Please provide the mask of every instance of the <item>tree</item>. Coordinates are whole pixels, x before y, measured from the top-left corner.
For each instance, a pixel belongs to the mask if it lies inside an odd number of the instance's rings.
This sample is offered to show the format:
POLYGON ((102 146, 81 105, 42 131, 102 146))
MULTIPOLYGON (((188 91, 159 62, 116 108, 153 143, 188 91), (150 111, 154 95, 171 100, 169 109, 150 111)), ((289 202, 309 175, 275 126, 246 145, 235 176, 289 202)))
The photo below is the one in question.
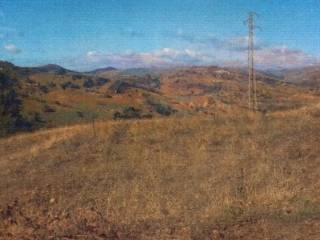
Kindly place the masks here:
POLYGON ((16 92, 17 84, 17 80, 10 77, 3 73, 0 73, 0 136, 3 136, 7 134, 13 133, 18 130, 25 130, 29 128, 30 124, 22 117, 21 113, 21 109, 22 103, 16 92))

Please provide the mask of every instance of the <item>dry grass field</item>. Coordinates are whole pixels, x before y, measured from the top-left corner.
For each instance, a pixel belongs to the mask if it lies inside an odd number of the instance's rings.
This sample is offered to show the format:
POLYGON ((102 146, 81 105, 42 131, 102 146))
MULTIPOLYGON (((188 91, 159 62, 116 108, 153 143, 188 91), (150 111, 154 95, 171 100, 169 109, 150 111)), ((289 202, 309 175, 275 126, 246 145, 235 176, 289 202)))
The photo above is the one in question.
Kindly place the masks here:
POLYGON ((0 0, 0 176, 0 240, 320 240, 320 33, 319 24, 320 0, 295 1, 219 0, 92 0, 0 0))
POLYGON ((234 113, 222 112, 209 117, 199 116, 185 118, 173 117, 147 120, 107 121, 94 124, 79 125, 18 135, 0 140, 0 239, 129 239, 213 239, 244 239, 248 240, 271 239, 320 239, 320 126, 319 121, 320 109, 317 105, 299 110, 266 114, 241 112, 234 113))

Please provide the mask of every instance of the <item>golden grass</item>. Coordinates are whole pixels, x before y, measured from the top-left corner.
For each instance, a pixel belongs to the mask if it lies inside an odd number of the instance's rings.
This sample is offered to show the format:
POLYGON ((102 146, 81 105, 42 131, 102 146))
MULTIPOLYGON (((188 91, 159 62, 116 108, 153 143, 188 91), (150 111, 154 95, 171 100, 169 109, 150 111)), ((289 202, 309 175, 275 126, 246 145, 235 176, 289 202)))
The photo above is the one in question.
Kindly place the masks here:
MULTIPOLYGON (((275 230, 284 235, 283 239, 293 239, 291 228, 297 226, 304 228, 301 224, 320 216, 319 168, 320 140, 318 134, 320 127, 318 119, 313 116, 300 116, 299 119, 243 113, 233 116, 230 112, 210 118, 198 117, 143 120, 137 121, 99 122, 95 124, 95 134, 92 125, 81 125, 16 136, 6 139, 0 140, 0 167, 5 170, 0 173, 0 203, 3 207, 0 223, 0 231, 4 236, 25 237, 31 239, 68 236, 72 239, 82 239, 77 237, 81 235, 86 239, 180 239, 221 239, 223 234, 226 239, 241 239, 237 233, 247 230, 248 239, 272 239, 275 230), (18 219, 16 224, 10 224, 9 217, 4 214, 6 204, 19 211, 31 221, 31 225, 16 212, 11 217, 18 219), (276 222, 284 228, 272 230, 276 222), (245 229, 233 224, 242 221, 245 229), (248 233, 256 230, 255 238, 248 233), (251 230, 248 220, 256 228, 251 230)), ((309 232, 315 229, 307 228, 309 232)))

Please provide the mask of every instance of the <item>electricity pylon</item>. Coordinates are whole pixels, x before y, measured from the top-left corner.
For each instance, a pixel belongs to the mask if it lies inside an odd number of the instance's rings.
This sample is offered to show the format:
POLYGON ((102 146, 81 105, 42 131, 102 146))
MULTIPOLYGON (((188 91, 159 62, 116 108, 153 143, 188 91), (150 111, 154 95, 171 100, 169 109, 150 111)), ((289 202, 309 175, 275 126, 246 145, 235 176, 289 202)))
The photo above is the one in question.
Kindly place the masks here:
POLYGON ((257 94, 257 84, 255 70, 255 51, 254 42, 255 34, 255 30, 257 27, 255 24, 255 18, 257 14, 253 12, 249 12, 249 15, 247 21, 245 22, 248 27, 248 78, 249 82, 248 91, 248 106, 249 110, 253 111, 257 111, 258 109, 257 94))

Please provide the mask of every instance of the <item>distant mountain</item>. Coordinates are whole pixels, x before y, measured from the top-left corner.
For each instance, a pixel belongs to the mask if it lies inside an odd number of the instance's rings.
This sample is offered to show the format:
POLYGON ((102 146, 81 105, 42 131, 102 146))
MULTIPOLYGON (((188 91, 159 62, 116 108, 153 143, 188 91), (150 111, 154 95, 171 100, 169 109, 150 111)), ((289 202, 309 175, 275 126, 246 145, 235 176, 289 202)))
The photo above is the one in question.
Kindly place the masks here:
POLYGON ((320 89, 320 66, 310 66, 312 67, 308 67, 297 69, 289 70, 285 72, 284 73, 284 81, 287 82, 292 83, 297 85, 314 89, 320 89))
POLYGON ((42 73, 56 74, 60 75, 67 74, 77 74, 77 72, 70 70, 64 68, 58 65, 53 64, 49 64, 41 66, 33 67, 20 67, 13 64, 9 62, 4 61, 0 61, 0 70, 7 71, 13 71, 17 74, 24 77, 31 74, 42 73))
POLYGON ((58 65, 54 64, 47 64, 42 66, 29 68, 29 70, 31 70, 35 72, 48 73, 61 74, 72 73, 76 73, 76 72, 66 69, 58 65))
POLYGON ((3 74, 4 72, 9 73, 13 73, 13 72, 17 73, 23 70, 21 69, 23 68, 18 67, 13 64, 9 62, 4 61, 0 61, 0 70, 3 74))
POLYGON ((5 61, 0 61, 0 69, 2 70, 10 68, 13 69, 13 68, 17 68, 15 65, 9 62, 5 61))
POLYGON ((270 75, 283 79, 285 75, 289 70, 288 69, 280 68, 271 68, 273 69, 268 69, 264 70, 265 73, 269 75, 270 75))
POLYGON ((122 70, 121 73, 123 75, 132 75, 136 76, 141 77, 148 75, 156 76, 160 74, 168 71, 168 69, 158 68, 130 68, 128 69, 122 70))
MULTIPOLYGON (((267 69, 262 71, 258 71, 257 74, 260 75, 264 75, 264 77, 271 78, 282 81, 284 82, 311 89, 320 89, 320 65, 316 65, 318 66, 312 66, 301 68, 290 69, 280 68, 267 69)), ((246 70, 243 71, 246 72, 246 70)))
POLYGON ((86 72, 84 73, 88 74, 92 74, 97 75, 105 73, 105 72, 116 71, 117 69, 113 67, 106 67, 104 68, 99 68, 92 71, 86 72))

